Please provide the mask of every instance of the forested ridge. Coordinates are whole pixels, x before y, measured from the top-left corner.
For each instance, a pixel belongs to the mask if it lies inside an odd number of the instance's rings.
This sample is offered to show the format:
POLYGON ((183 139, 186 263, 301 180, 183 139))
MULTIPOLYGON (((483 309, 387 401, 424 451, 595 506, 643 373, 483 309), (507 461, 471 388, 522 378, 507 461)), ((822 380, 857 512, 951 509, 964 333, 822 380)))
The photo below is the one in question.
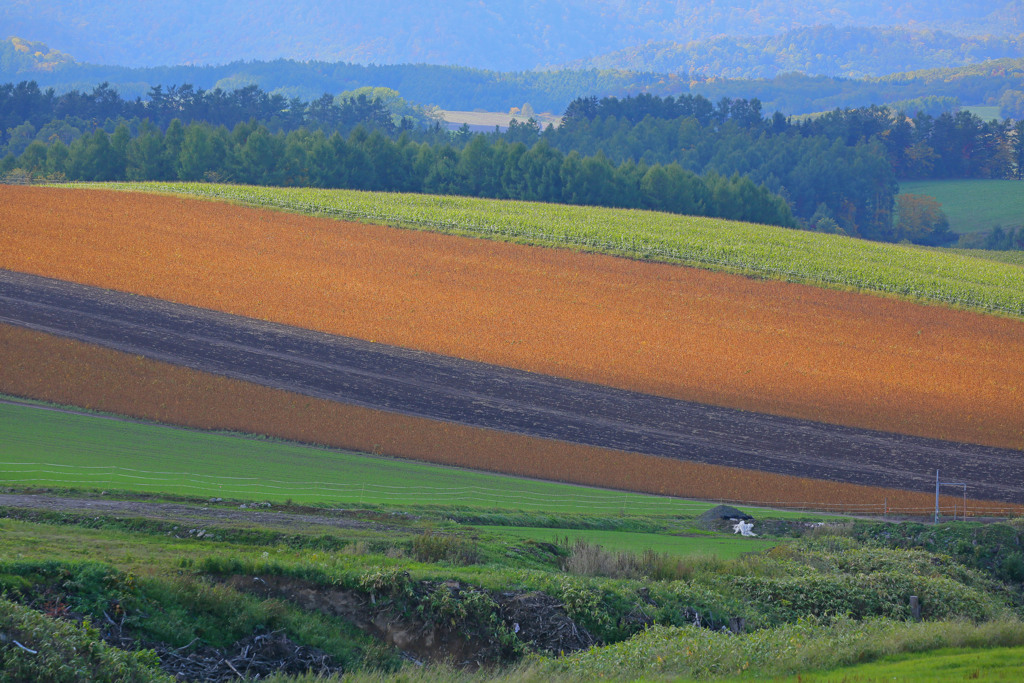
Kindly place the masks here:
POLYGON ((671 73, 687 73, 725 78, 772 78, 786 72, 852 78, 879 77, 894 73, 963 66, 991 60, 1019 57, 1024 49, 1024 34, 1013 36, 992 35, 966 36, 944 31, 904 27, 838 26, 828 24, 796 28, 779 34, 750 36, 724 35, 689 42, 653 41, 567 64, 576 69, 625 69, 638 72, 671 73))
POLYGON ((4 130, 0 171, 83 180, 217 180, 243 183, 420 192, 648 209, 713 216, 847 234, 877 240, 945 244, 955 239, 940 213, 896 196, 899 178, 1021 178, 1024 167, 1024 121, 984 121, 968 112, 907 115, 884 107, 839 110, 798 123, 777 112, 766 117, 758 100, 724 98, 715 103, 701 96, 577 99, 566 109, 562 126, 543 129, 532 121, 482 135, 399 116, 380 99, 366 96, 304 100, 269 94, 253 86, 229 92, 182 87, 154 88, 148 100, 125 101, 106 85, 59 95, 28 83, 0 85, 0 130, 4 130))
POLYGON ((956 68, 931 69, 859 79, 788 72, 769 78, 723 78, 720 74, 684 71, 665 73, 619 69, 562 69, 500 72, 476 68, 422 64, 363 65, 354 63, 279 59, 268 61, 234 61, 220 65, 187 65, 134 68, 83 63, 42 43, 14 38, 0 42, 0 82, 32 80, 59 93, 87 89, 105 81, 124 98, 146 97, 153 87, 188 83, 199 89, 232 91, 252 84, 269 93, 312 100, 325 92, 338 93, 365 87, 386 87, 398 91, 405 99, 423 105, 435 105, 443 109, 503 111, 529 103, 536 112, 561 112, 576 98, 594 95, 605 96, 700 94, 716 102, 720 97, 759 99, 768 111, 780 110, 789 115, 819 112, 837 108, 899 103, 930 97, 943 98, 942 110, 952 110, 961 105, 1002 106, 1002 117, 1024 117, 1024 59, 999 59, 956 68))

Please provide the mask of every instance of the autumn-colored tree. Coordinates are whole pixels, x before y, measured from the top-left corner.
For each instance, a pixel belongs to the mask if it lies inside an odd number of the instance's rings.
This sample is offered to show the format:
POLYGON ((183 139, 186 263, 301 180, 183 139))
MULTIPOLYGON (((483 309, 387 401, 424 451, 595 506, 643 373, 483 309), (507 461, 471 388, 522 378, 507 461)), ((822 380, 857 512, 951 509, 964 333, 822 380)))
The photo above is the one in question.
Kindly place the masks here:
POLYGON ((938 201, 931 197, 913 194, 901 194, 896 197, 896 217, 894 229, 895 238, 899 241, 907 240, 914 243, 936 246, 951 243, 957 236, 950 231, 948 220, 938 201))

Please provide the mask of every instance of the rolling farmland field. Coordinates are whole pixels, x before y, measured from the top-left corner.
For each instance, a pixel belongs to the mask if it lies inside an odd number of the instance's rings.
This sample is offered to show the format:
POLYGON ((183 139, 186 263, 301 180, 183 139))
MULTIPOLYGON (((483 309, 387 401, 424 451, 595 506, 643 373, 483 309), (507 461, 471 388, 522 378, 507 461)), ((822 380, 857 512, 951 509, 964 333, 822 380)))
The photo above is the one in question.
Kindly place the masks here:
MULTIPOLYGON (((4 239, 18 248, 0 253, 0 267, 363 340, 661 397, 862 428, 1019 450, 1024 446, 1024 427, 1019 412, 1024 370, 1012 360, 1024 353, 1022 321, 874 296, 562 249, 544 249, 164 196, 64 189, 2 188, 10 220, 3 222, 4 239)), ((709 493, 694 481, 715 481, 715 497, 748 500, 758 490, 773 500, 879 500, 880 495, 821 479, 713 472, 717 464, 636 456, 632 466, 596 444, 571 446, 408 416, 375 412, 371 407, 314 401, 261 390, 251 406, 232 408, 224 393, 256 391, 195 374, 155 391, 148 417, 196 424, 199 415, 234 418, 200 426, 262 431, 280 423, 275 435, 424 458, 424 443, 434 443, 432 460, 622 488, 626 472, 644 471, 644 480, 661 482, 674 495, 709 493), (451 451, 439 457, 436 444, 451 451)), ((125 412, 148 401, 134 370, 122 377, 131 359, 114 359, 84 345, 56 350, 61 343, 4 328, 4 351, 22 370, 5 376, 6 391, 125 412), (49 373, 49 386, 33 385, 34 375, 49 373), (91 378, 81 369, 98 368, 91 378)), ((958 280, 995 291, 991 274, 1010 267, 961 258, 962 269, 981 263, 975 277, 958 280)), ((156 375, 178 372, 164 367, 156 375)))
MULTIPOLYGON (((400 207, 374 224, 285 209, 274 191, 270 209, 167 195, 0 185, 0 556, 2 653, 30 681, 61 665, 98 681, 129 665, 164 679, 224 680, 253 670, 410 676, 410 680, 631 679, 654 675, 787 675, 942 647, 1020 645, 1021 519, 991 520, 1024 514, 1024 323, 1018 266, 944 253, 843 243, 832 253, 755 225, 683 223, 678 235, 663 218, 622 214, 613 230, 606 214, 484 203, 468 207, 489 220, 508 208, 502 231, 484 232, 457 206, 462 226, 393 219, 409 207, 401 197, 363 197, 400 207), (920 524, 932 512, 935 469, 970 489, 943 489, 940 525, 920 524), (757 268, 693 258, 710 244, 733 255, 764 257, 757 268), (731 534, 735 512, 711 508, 721 501, 754 515, 756 538, 731 534), (563 221, 563 233, 541 240, 517 232, 536 218, 563 221), (873 294, 819 277, 828 273, 868 273, 873 294), (884 283, 917 283, 928 305, 898 297, 884 283), (674 245, 671 259, 651 246, 649 228, 674 245), (921 596, 923 624, 911 621, 912 596, 921 596), (960 309, 934 303, 957 291, 960 309), (614 230, 620 249, 602 242, 614 230)), ((1001 652, 942 666, 997 666, 1001 652)))
POLYGON ((1024 272, 976 260, 969 255, 712 218, 682 216, 655 212, 457 197, 353 191, 233 186, 190 183, 111 183, 106 186, 128 190, 181 194, 300 213, 533 244, 563 246, 602 253, 620 254, 645 260, 690 264, 704 268, 734 271, 771 279, 801 282, 842 289, 851 288, 1014 315, 1024 315, 1024 272))
POLYGON ((0 254, 0 267, 401 347, 678 399, 837 424, 1015 449, 1024 448, 1024 421, 1016 407, 1024 403, 1024 369, 1014 359, 1024 356, 1024 321, 800 285, 565 250, 542 249, 152 195, 37 188, 3 188, 12 219, 4 223, 4 239, 20 248, 0 254))
MULTIPOLYGON (((832 426, 686 402, 519 371, 262 322, 147 298, 0 270, 0 297, 5 303, 5 319, 18 321, 19 325, 196 370, 332 402, 434 421, 620 452, 651 456, 732 469, 735 481, 749 480, 751 471, 877 487, 924 490, 930 484, 928 473, 937 468, 970 486, 974 498, 1024 503, 1024 471, 1019 452, 832 426)), ((604 465, 603 470, 621 472, 610 485, 658 492, 648 480, 629 483, 621 466, 604 465)), ((8 382, 29 381, 53 361, 40 360, 20 372, 12 371, 8 382)), ((445 461, 445 442, 420 444, 426 458, 445 461)), ((504 472, 524 465, 533 458, 523 455, 493 468, 504 472)), ((571 467, 549 465, 539 473, 554 480, 571 467)), ((306 440, 324 438, 311 431, 303 435, 306 440)), ((193 424, 196 416, 177 417, 193 424)))

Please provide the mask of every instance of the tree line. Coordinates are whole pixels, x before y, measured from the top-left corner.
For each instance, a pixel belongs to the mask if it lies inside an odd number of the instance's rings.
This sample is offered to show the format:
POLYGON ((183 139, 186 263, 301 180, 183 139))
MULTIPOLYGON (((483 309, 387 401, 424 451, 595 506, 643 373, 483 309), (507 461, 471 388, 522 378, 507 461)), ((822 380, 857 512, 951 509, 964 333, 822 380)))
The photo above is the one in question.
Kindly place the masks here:
POLYGON ((206 123, 184 124, 175 118, 164 132, 156 125, 143 121, 133 133, 128 123, 119 123, 111 135, 101 128, 66 145, 59 140, 47 144, 35 139, 16 157, 10 153, 0 161, 0 174, 18 173, 90 181, 133 180, 202 180, 278 186, 301 186, 460 195, 614 207, 650 209, 787 226, 796 226, 786 201, 744 176, 698 175, 675 164, 653 165, 626 162, 615 165, 602 155, 562 154, 541 138, 531 145, 507 141, 499 136, 471 135, 464 146, 415 141, 408 132, 393 139, 381 131, 358 126, 348 135, 305 129, 272 132, 260 122, 240 123, 231 129, 206 123))
POLYGON ((904 230, 894 209, 899 179, 995 178, 1024 179, 1024 120, 986 120, 965 111, 934 116, 921 112, 911 118, 901 111, 881 106, 836 110, 820 116, 797 121, 777 113, 765 115, 758 100, 722 98, 716 103, 695 95, 663 98, 641 95, 627 98, 580 98, 567 107, 561 128, 544 133, 554 146, 590 154, 599 149, 613 161, 631 159, 660 164, 675 163, 696 173, 742 174, 785 198, 804 227, 887 241, 908 240, 923 244, 944 245, 957 237, 937 220, 931 230, 904 230))
POLYGON ((427 192, 651 209, 733 218, 845 234, 871 239, 941 245, 957 238, 940 219, 910 224, 900 217, 895 199, 900 178, 1020 178, 1024 164, 1024 122, 984 121, 968 113, 908 116, 883 106, 841 110, 801 121, 765 114, 758 100, 721 98, 716 104, 699 95, 578 98, 566 108, 562 126, 543 129, 532 120, 483 134, 448 130, 422 119, 401 118, 378 97, 287 99, 250 86, 227 93, 184 86, 152 89, 148 100, 124 101, 106 85, 58 96, 31 83, 0 86, 0 125, 4 135, 0 171, 20 170, 84 180, 145 179, 221 180, 244 183, 427 192))
POLYGON ((88 91, 74 90, 58 95, 53 88, 41 89, 34 80, 0 85, 0 141, 8 145, 8 152, 12 142, 25 145, 33 139, 56 136, 67 144, 80 134, 119 121, 145 120, 165 130, 175 118, 186 123, 200 121, 232 128, 240 123, 256 120, 273 130, 294 130, 305 127, 347 132, 359 125, 376 128, 392 133, 425 122, 421 111, 412 116, 396 117, 384 100, 361 93, 352 97, 336 97, 326 94, 309 101, 266 92, 253 84, 229 91, 218 88, 206 90, 188 84, 167 87, 153 86, 146 98, 124 99, 106 81, 88 91))

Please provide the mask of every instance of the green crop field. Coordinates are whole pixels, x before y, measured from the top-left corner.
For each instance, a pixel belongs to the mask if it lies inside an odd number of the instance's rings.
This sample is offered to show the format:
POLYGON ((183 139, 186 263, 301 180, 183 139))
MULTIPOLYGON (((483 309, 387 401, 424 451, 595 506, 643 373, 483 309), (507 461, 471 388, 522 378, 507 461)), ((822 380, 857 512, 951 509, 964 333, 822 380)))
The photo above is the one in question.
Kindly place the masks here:
POLYGON ((1024 252, 1020 251, 998 251, 974 249, 947 249, 946 251, 953 253, 957 253, 971 257, 1005 263, 1014 265, 1024 267, 1024 252))
POLYGON ((238 435, 210 433, 61 410, 9 398, 0 403, 0 441, 3 445, 0 467, 0 480, 4 485, 64 487, 119 490, 192 496, 328 504, 381 504, 424 505, 569 514, 585 512, 612 515, 617 513, 696 516, 713 504, 552 483, 338 451, 238 435))
POLYGON ((925 181, 905 181, 900 184, 901 193, 922 195, 932 197, 940 203, 949 220, 951 229, 959 233, 968 233, 991 230, 996 224, 1006 228, 1024 226, 1024 181, 1010 180, 929 180, 925 181))
POLYGON ((427 195, 173 183, 116 183, 85 186, 181 194, 330 217, 543 245, 552 245, 754 274, 760 276, 837 287, 877 291, 922 300, 1018 315, 1024 314, 1024 271, 1010 265, 953 253, 704 217, 689 217, 655 212, 427 195))

